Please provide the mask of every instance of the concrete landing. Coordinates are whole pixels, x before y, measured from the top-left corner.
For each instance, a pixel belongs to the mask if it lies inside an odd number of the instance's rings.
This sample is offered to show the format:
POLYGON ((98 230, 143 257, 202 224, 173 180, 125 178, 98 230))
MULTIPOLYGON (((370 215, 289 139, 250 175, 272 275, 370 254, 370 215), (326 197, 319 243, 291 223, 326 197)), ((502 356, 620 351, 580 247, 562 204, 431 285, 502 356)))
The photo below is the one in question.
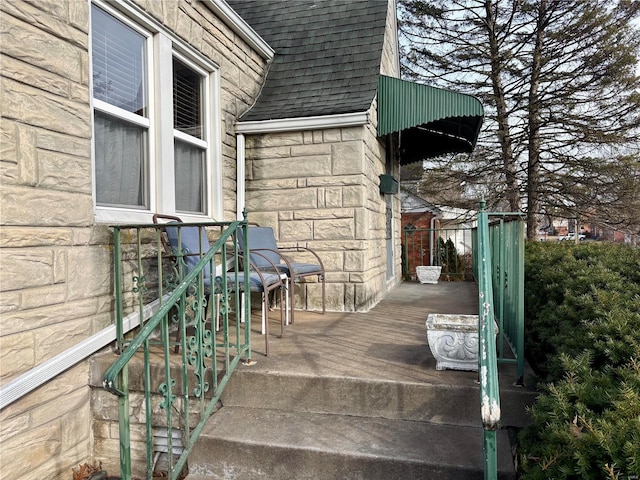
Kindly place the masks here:
MULTIPOLYGON (((388 479, 439 478, 462 479, 483 478, 479 390, 476 372, 437 371, 427 343, 425 321, 429 313, 477 314, 477 286, 471 282, 429 284, 403 283, 388 294, 384 300, 368 313, 320 313, 297 311, 295 324, 286 328, 284 338, 271 337, 269 358, 264 356, 264 338, 256 331, 252 337, 255 365, 241 368, 234 374, 222 398, 223 408, 210 420, 189 461, 190 480, 211 479, 388 479)), ((517 375, 514 365, 500 365, 502 427, 520 427, 528 422, 525 409, 535 398, 535 391, 513 385, 517 375)), ((507 431, 502 429, 499 433, 500 478, 516 478, 507 431)), ((278 331, 275 321, 270 331, 278 331)))

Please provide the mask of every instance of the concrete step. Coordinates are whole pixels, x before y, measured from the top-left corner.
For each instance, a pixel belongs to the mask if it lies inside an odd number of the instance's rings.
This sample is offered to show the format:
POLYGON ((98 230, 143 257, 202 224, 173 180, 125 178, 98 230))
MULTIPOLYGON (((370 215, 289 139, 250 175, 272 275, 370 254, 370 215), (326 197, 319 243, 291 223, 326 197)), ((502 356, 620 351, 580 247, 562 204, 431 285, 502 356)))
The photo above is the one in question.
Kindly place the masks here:
MULTIPOLYGON (((188 480, 223 479, 344 479, 483 478, 478 386, 475 373, 450 371, 446 376, 430 377, 424 382, 352 377, 341 371, 337 374, 277 369, 263 360, 256 365, 239 367, 227 385, 222 398, 223 408, 211 418, 188 461, 190 472, 188 480)), ((506 385, 501 393, 503 426, 520 426, 526 422, 524 405, 533 403, 533 391, 506 385)), ((500 478, 515 478, 508 433, 502 430, 499 434, 500 478)), ((101 386, 102 372, 115 359, 111 353, 93 358, 92 385, 101 386)), ((132 392, 142 388, 142 361, 136 358, 129 369, 132 392)), ((152 368, 153 385, 162 380, 157 369, 152 368)))
MULTIPOLYGON (((454 384, 384 380, 278 371, 247 366, 235 372, 222 397, 223 408, 210 420, 189 461, 191 474, 189 480, 217 479, 390 479, 439 478, 464 479, 483 478, 482 433, 479 411, 479 392, 477 382, 467 373, 454 384)), ((524 406, 533 402, 532 391, 508 386, 502 392, 504 426, 521 426, 527 423, 524 406)), ((499 478, 516 478, 508 433, 504 430, 498 433, 499 478)))
MULTIPOLYGON (((481 427, 479 388, 474 378, 469 376, 465 384, 452 385, 448 384, 388 381, 348 377, 275 372, 242 367, 234 373, 222 396, 222 405, 274 409, 302 412, 338 414, 421 421, 442 424, 481 427)), ((501 393, 502 409, 502 426, 522 427, 528 422, 524 407, 533 403, 535 392, 523 388, 505 387, 501 393)))
MULTIPOLYGON (((470 480, 483 478, 482 441, 482 430, 476 427, 435 424, 419 421, 240 407, 225 406, 209 420, 189 459, 189 480, 211 479, 242 480, 312 480, 366 480, 451 479, 470 480)), ((498 435, 499 479, 514 479, 515 475, 507 431, 500 431, 498 435)))

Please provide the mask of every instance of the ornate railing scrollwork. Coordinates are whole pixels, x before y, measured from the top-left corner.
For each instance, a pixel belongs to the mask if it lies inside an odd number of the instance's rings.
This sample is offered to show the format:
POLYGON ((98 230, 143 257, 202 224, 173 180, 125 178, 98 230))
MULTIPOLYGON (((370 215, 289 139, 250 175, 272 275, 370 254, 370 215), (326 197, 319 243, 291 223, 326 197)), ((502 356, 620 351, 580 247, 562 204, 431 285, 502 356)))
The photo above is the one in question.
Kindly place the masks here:
MULTIPOLYGON (((173 480, 179 478, 195 440, 208 418, 216 409, 224 387, 239 362, 251 364, 250 317, 241 324, 239 318, 241 295, 248 296, 249 289, 248 278, 224 276, 209 280, 206 272, 214 271, 216 259, 222 259, 226 271, 227 251, 231 252, 228 265, 238 267, 240 254, 236 241, 238 228, 247 236, 247 219, 241 221, 181 224, 175 228, 199 228, 218 240, 186 268, 185 256, 188 252, 167 249, 162 236, 166 225, 155 224, 114 226, 114 279, 117 317, 116 330, 119 358, 106 371, 103 378, 104 388, 118 396, 121 479, 132 479, 132 450, 146 453, 147 478, 152 478, 154 463, 154 431, 162 428, 170 432, 180 427, 182 438, 167 437, 164 451, 175 452, 168 456, 166 477, 173 480), (149 318, 142 313, 149 307, 143 303, 153 296, 157 310, 148 321, 143 322, 133 338, 125 342, 123 318, 133 309, 139 309, 141 318, 149 318), (144 397, 129 395, 128 365, 135 356, 144 358, 144 397), (145 410, 146 437, 138 448, 131 448, 130 430, 132 421, 139 421, 137 412, 145 410), (159 411, 152 412, 152 399, 160 397, 159 411), (169 339, 176 327, 178 331, 174 342, 169 339), (216 326, 219 321, 222 334, 217 336, 216 326), (235 322, 235 328, 229 328, 229 321, 235 322), (133 279, 130 283, 124 281, 125 276, 133 279), (130 264, 137 263, 132 274, 130 264)), ((250 303, 248 298, 243 298, 245 306, 250 303)))

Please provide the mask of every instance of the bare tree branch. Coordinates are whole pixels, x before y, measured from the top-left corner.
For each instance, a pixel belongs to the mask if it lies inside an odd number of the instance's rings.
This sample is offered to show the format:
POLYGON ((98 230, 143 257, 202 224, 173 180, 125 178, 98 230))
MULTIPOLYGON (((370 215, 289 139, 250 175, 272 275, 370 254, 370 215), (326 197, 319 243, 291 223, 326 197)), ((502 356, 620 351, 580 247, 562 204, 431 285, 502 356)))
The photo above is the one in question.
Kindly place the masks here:
POLYGON ((454 193, 462 197, 454 201, 460 204, 477 202, 473 195, 485 194, 491 208, 514 210, 520 208, 527 213, 527 233, 530 238, 536 237, 539 216, 560 214, 563 209, 573 215, 602 217, 603 221, 630 229, 640 229, 639 209, 640 117, 640 79, 637 74, 640 39, 637 20, 640 13, 640 2, 597 0, 399 0, 399 22, 401 39, 403 75, 408 78, 475 95, 485 104, 486 118, 477 148, 472 157, 448 156, 433 164, 433 173, 425 173, 424 192, 450 202, 454 193))

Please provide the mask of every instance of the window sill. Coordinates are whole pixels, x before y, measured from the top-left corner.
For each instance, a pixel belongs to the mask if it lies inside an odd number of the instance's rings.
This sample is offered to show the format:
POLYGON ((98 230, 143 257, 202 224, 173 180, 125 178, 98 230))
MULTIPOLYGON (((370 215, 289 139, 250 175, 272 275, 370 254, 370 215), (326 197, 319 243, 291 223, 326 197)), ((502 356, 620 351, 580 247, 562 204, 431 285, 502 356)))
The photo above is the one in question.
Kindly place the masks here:
MULTIPOLYGON (((95 207, 94 219, 97 224, 151 224, 154 212, 146 210, 139 210, 119 208, 95 207)), ((194 222, 205 222, 216 221, 212 217, 202 214, 192 214, 169 212, 156 212, 159 213, 164 213, 180 217, 185 223, 194 222)))

